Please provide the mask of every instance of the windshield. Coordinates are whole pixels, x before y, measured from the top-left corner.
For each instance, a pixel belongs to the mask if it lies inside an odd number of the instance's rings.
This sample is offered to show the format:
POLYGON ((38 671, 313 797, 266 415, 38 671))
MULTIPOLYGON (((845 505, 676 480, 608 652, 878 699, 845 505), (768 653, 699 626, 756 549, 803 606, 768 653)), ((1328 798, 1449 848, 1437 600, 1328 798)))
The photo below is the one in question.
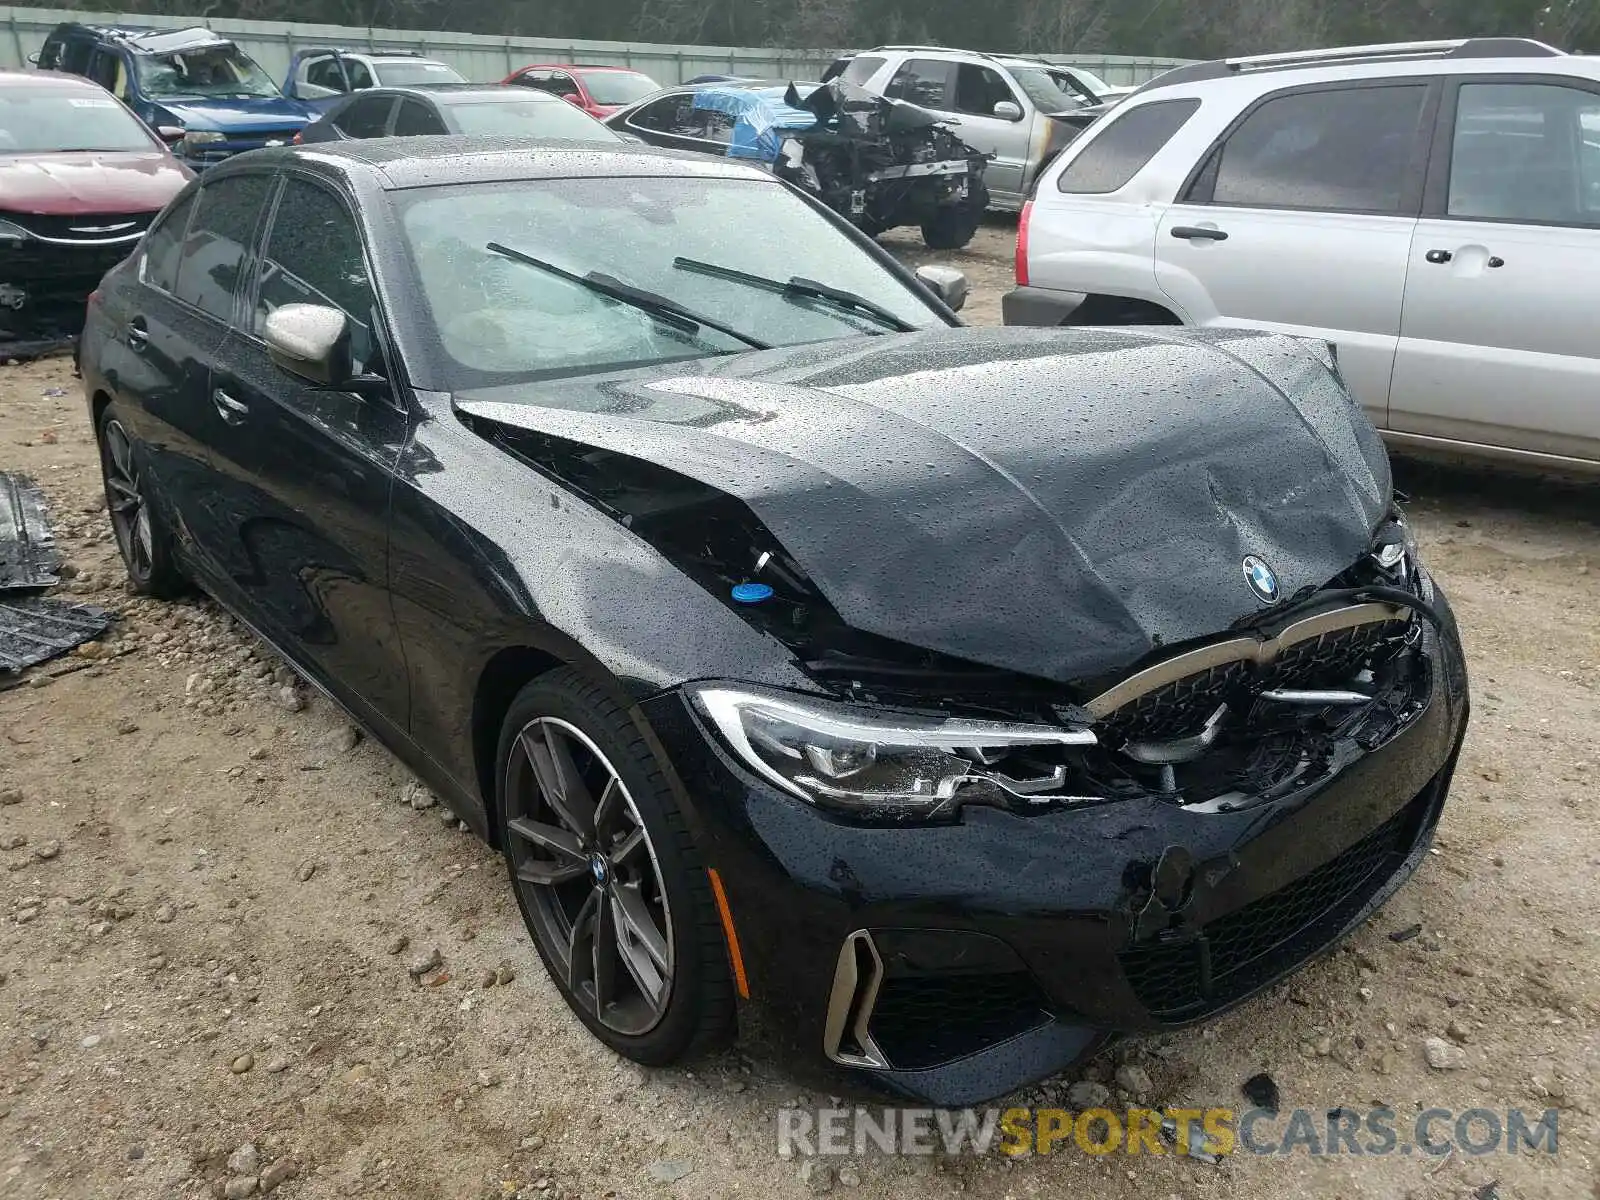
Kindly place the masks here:
POLYGON ((466 82, 463 76, 446 64, 422 61, 386 61, 373 64, 380 86, 404 86, 466 82))
POLYGON ((157 147, 138 120, 112 97, 87 94, 80 89, 53 91, 28 87, 0 93, 0 153, 13 154, 39 152, 128 151, 150 152, 157 147))
MULTIPOLYGON (((1098 94, 1103 94, 1113 88, 1110 84, 1093 72, 1077 66, 1073 66, 1070 71, 1070 76, 1075 78, 1080 83, 1098 94)), ((1058 73, 1069 74, 1064 68, 1058 68, 1058 73)))
POLYGON ((865 312, 815 303, 676 265, 683 257, 777 280, 801 275, 858 294, 916 329, 942 327, 943 321, 923 300, 797 195, 769 181, 710 178, 621 178, 613 176, 417 189, 401 198, 403 231, 428 309, 456 389, 743 351, 749 343, 704 325, 690 332, 589 288, 487 248, 493 242, 581 277, 593 272, 658 295, 757 341, 778 346, 883 333, 885 322, 865 312))
POLYGON ((1011 72, 1014 78, 1036 107, 1043 112, 1058 112, 1075 110, 1091 102, 1083 92, 1073 87, 1070 77, 1060 72, 1053 72, 1037 67, 1014 67, 1011 72))
POLYGON ((553 98, 544 99, 514 94, 510 97, 454 102, 449 104, 449 110, 462 134, 528 136, 557 139, 612 142, 622 140, 607 127, 572 105, 553 98))
POLYGON ((136 55, 134 60, 141 88, 145 95, 153 98, 192 96, 225 97, 276 97, 281 95, 278 85, 249 57, 232 44, 220 44, 156 55, 136 55))
POLYGON ((660 85, 648 76, 632 71, 577 71, 593 102, 600 105, 625 105, 660 90, 660 85))

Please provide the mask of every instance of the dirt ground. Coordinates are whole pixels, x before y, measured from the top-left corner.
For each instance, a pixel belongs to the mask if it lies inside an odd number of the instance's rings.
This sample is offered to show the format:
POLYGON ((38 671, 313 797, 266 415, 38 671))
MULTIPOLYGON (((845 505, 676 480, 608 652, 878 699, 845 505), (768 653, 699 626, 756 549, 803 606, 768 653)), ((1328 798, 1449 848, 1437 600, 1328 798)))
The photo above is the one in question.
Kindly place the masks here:
MULTIPOLYGON (((59 661, 0 693, 0 1195, 12 1198, 246 1196, 268 1187, 283 1197, 779 1197, 827 1191, 871 1197, 1275 1198, 1289 1196, 1504 1200, 1597 1196, 1600 963, 1596 870, 1600 865, 1600 554, 1595 490, 1398 463, 1429 562, 1458 607, 1474 673, 1475 721, 1436 850, 1409 884, 1342 950, 1237 1012, 1200 1029, 1125 1045, 1088 1069, 1090 1080, 1121 1081, 1155 1104, 1245 1106, 1239 1085, 1262 1070, 1276 1078, 1284 1109, 1395 1108, 1401 1132, 1422 1108, 1559 1110, 1559 1154, 1230 1157, 1219 1166, 1180 1157, 1092 1158, 1076 1151, 1022 1160, 864 1157, 808 1167, 775 1154, 776 1110, 800 1090, 769 1064, 730 1053, 688 1069, 645 1072, 604 1051, 565 1010, 527 941, 498 858, 408 788, 409 774, 319 697, 283 694, 275 660, 208 602, 168 606, 128 598, 103 509, 89 428, 68 364, 58 361, 0 368, 0 463, 41 481, 75 577, 63 590, 119 610, 119 622, 96 650, 59 661), (1424 1055, 1428 1038, 1447 1039, 1461 1066, 1435 1070, 1424 1055), (407 966, 437 947, 443 966, 416 983, 407 966)), ((994 321, 1010 268, 1010 228, 998 221, 953 261, 974 275, 973 320, 994 321)), ((1061 1104, 1070 1080, 1059 1080, 1024 1099, 1061 1104)))

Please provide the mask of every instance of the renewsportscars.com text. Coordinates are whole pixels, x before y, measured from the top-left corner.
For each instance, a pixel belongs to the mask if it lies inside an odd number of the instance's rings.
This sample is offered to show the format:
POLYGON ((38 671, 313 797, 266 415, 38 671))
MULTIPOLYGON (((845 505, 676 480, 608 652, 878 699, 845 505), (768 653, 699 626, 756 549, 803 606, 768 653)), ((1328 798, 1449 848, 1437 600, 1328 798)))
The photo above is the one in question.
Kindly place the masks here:
POLYGON ((1187 1155, 1220 1158, 1231 1154, 1335 1156, 1444 1155, 1455 1152, 1473 1156, 1529 1151, 1558 1154, 1558 1111, 1429 1108, 1415 1114, 1402 1114, 1389 1107, 1339 1107, 1331 1109, 1144 1108, 1071 1110, 1047 1108, 971 1109, 893 1108, 783 1108, 777 1114, 777 1152, 782 1157, 943 1154, 948 1156, 1000 1154, 1012 1157, 1070 1152, 1094 1155, 1187 1155))

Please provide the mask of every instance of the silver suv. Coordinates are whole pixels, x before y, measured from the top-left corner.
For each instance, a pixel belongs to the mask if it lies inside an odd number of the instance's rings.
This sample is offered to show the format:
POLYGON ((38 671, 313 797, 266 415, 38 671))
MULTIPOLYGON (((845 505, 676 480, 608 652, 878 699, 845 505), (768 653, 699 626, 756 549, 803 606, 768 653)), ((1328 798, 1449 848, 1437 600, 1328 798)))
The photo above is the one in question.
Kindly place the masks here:
POLYGON ((1043 174, 1018 230, 1017 288, 1003 299, 1005 322, 1014 325, 1157 323, 1248 326, 1325 339, 1335 345, 1341 371, 1373 420, 1396 447, 1520 461, 1537 467, 1600 469, 1600 62, 1522 39, 1472 39, 1350 48, 1219 61, 1178 68, 1143 86, 1073 145, 1043 174))
POLYGON ((957 126, 956 135, 975 150, 993 156, 983 176, 993 208, 1019 211, 1038 174, 1085 128, 1106 110, 1109 102, 1094 93, 1071 68, 1038 60, 924 46, 884 46, 836 59, 823 76, 824 82, 839 77, 875 94, 906 101, 944 116, 957 126))

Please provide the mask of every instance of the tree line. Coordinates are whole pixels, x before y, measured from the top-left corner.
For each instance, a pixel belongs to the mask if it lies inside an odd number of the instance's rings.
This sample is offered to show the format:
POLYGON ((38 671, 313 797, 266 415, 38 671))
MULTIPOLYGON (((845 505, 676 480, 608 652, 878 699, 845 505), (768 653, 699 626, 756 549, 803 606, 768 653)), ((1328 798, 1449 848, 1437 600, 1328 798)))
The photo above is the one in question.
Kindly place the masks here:
MULTIPOLYGON (((192 0, 122 0, 121 11, 327 23, 368 27, 451 30, 485 34, 792 48, 847 48, 894 42, 930 43, 996 51, 1098 53, 1206 58, 1345 44, 1468 36, 1528 36, 1574 52, 1600 52, 1600 0, 1344 0, 1332 7, 1323 0, 941 0, 475 0, 192 0)), ((66 7, 103 10, 104 0, 67 0, 66 7)))

